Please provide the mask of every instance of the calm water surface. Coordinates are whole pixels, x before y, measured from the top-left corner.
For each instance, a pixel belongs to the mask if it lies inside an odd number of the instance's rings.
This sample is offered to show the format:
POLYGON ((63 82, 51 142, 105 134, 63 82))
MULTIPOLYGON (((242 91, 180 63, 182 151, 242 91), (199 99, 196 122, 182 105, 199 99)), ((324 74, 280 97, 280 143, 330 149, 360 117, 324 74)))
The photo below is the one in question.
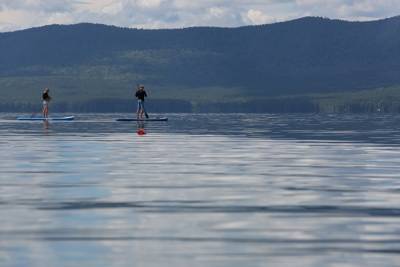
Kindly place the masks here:
POLYGON ((127 115, 119 114, 98 115, 78 114, 76 122, 54 123, 46 125, 41 122, 18 122, 13 120, 17 114, 0 114, 0 266, 87 266, 186 266, 400 266, 400 116, 390 115, 169 115, 170 121, 144 124, 114 122, 114 118, 127 115), (144 127, 147 134, 141 136, 137 134, 138 127, 144 127))

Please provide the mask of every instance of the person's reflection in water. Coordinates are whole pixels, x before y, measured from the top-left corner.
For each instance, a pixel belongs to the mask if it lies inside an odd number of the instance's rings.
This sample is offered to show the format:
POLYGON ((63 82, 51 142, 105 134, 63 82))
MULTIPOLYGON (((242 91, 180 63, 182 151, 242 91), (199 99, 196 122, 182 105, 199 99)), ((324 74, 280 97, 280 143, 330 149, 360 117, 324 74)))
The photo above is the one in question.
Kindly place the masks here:
POLYGON ((49 130, 50 123, 49 122, 46 118, 43 122, 43 127, 46 133, 47 133, 47 130, 49 130))
POLYGON ((145 126, 143 121, 138 121, 137 126, 137 134, 140 136, 146 135, 145 126))

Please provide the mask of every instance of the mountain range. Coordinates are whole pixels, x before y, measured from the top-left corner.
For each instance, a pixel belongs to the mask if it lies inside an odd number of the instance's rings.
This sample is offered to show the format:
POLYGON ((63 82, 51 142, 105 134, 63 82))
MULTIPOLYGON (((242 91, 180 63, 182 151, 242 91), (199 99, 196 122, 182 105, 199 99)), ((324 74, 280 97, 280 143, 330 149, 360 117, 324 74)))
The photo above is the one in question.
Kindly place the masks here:
POLYGON ((387 95, 381 92, 387 90, 397 99, 397 88, 400 84, 400 17, 367 22, 353 22, 315 17, 306 17, 299 19, 274 24, 233 28, 197 27, 192 28, 152 30, 123 28, 98 24, 52 25, 12 32, 0 33, 0 110, 14 109, 21 110, 35 109, 44 87, 49 87, 54 97, 54 104, 64 110, 85 110, 84 106, 91 106, 93 110, 108 111, 132 110, 131 101, 137 84, 145 84, 153 103, 153 107, 161 111, 179 111, 182 104, 182 111, 200 110, 205 111, 224 111, 224 107, 230 111, 254 111, 269 111, 270 106, 276 106, 276 112, 281 109, 276 103, 282 104, 282 111, 314 111, 323 110, 325 105, 338 103, 338 99, 351 94, 353 104, 361 105, 359 101, 375 101, 372 110, 382 104, 387 95), (377 99, 376 89, 384 96, 377 99), (375 96, 369 100, 364 95, 375 96))

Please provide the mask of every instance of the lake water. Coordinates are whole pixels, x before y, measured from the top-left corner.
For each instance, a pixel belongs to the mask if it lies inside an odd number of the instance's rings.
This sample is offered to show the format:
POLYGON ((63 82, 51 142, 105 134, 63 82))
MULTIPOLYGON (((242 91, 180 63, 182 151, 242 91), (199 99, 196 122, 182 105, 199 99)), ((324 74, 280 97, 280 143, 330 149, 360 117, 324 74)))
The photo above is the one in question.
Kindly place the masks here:
POLYGON ((124 114, 76 114, 76 121, 45 124, 41 122, 16 122, 16 114, 0 114, 0 267, 83 266, 88 267, 159 266, 190 267, 205 266, 316 266, 400 266, 400 115, 268 115, 168 114, 170 121, 143 124, 114 122, 114 118, 128 115, 124 114), (138 127, 145 129, 146 135, 137 134, 138 127))

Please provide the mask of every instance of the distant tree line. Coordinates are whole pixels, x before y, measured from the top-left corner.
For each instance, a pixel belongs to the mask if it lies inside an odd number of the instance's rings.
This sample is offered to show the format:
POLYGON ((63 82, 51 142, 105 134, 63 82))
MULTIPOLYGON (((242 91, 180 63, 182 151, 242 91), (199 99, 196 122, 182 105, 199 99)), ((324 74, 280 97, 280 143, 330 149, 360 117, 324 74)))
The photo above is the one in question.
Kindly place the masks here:
MULTIPOLYGON (((312 97, 300 96, 302 97, 294 97, 263 99, 245 101, 229 102, 223 102, 193 103, 183 100, 154 99, 145 103, 149 112, 158 113, 190 113, 194 112, 199 113, 373 113, 377 112, 390 113, 400 113, 400 101, 382 101, 378 102, 370 101, 362 101, 356 100, 343 103, 334 100, 328 101, 320 101, 312 97)), ((56 112, 107 113, 120 112, 132 113, 136 111, 136 101, 123 99, 95 99, 90 101, 75 103, 59 102, 51 104, 50 108, 51 112, 56 112)), ((41 110, 41 105, 36 103, 0 103, 0 112, 16 112, 39 113, 41 110)))
MULTIPOLYGON (((109 112, 136 112, 137 104, 135 100, 115 99, 95 99, 91 101, 71 103, 64 102, 50 103, 50 110, 53 112, 77 112, 88 113, 92 112, 96 113, 109 112)), ((160 100, 157 99, 146 102, 146 107, 150 112, 161 113, 169 112, 173 113, 178 112, 192 112, 192 106, 190 102, 181 100, 160 100)), ((41 105, 36 103, 0 103, 0 112, 40 112, 41 108, 41 105)))
POLYGON ((207 103, 199 104, 194 107, 194 111, 202 113, 202 112, 229 113, 307 113, 318 112, 319 110, 318 106, 309 99, 305 98, 284 98, 280 99, 266 99, 247 101, 238 102, 218 103, 207 103))

